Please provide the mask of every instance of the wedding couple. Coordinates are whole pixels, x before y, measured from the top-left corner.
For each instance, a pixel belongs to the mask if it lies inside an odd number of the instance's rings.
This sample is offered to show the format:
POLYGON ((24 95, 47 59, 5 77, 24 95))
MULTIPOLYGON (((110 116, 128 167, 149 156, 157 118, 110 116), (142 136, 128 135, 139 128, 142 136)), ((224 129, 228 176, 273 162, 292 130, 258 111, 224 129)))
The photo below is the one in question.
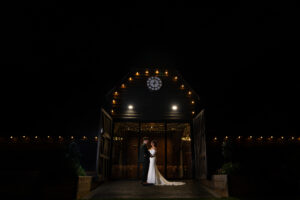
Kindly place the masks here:
POLYGON ((186 183, 182 182, 170 182, 165 179, 160 173, 157 167, 156 162, 157 142, 158 141, 152 140, 151 143, 151 147, 149 150, 147 146, 149 142, 149 138, 144 136, 143 141, 143 142, 140 148, 139 158, 139 162, 142 163, 143 168, 142 179, 142 183, 144 186, 149 185, 183 185, 186 183))

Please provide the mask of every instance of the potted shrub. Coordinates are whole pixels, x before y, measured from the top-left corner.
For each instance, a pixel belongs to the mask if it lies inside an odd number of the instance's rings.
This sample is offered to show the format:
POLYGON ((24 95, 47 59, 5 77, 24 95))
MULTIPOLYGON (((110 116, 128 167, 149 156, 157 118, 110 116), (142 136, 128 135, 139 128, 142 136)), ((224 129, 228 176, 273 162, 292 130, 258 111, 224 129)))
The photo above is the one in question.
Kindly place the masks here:
POLYGON ((76 195, 76 199, 79 199, 83 197, 89 193, 91 189, 92 177, 93 176, 87 176, 85 171, 82 167, 80 163, 80 159, 81 155, 77 145, 75 142, 71 142, 73 143, 70 143, 66 156, 68 163, 68 169, 69 167, 71 173, 75 176, 77 180, 76 195))

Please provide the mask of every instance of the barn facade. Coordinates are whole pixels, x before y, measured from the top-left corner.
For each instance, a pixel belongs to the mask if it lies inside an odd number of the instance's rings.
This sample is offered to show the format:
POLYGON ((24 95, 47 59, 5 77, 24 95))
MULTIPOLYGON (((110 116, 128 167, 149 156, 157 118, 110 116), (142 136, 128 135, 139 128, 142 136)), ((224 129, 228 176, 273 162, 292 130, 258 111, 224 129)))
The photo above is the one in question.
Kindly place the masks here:
POLYGON ((198 95, 183 78, 178 71, 173 69, 151 68, 137 68, 130 71, 106 96, 106 101, 101 111, 101 118, 98 144, 97 151, 97 161, 96 168, 98 176, 101 180, 112 179, 135 179, 140 178, 142 168, 138 162, 139 147, 144 136, 148 136, 151 140, 154 139, 158 141, 157 165, 161 173, 168 179, 205 179, 207 175, 206 143, 205 136, 204 109, 202 101, 198 95))

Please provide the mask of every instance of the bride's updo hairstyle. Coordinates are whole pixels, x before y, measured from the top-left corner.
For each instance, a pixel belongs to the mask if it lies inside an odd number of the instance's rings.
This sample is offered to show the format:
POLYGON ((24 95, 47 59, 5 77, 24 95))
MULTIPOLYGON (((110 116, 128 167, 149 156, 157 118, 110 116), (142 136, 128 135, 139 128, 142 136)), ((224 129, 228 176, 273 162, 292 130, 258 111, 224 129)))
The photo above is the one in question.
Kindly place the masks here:
POLYGON ((156 140, 152 140, 151 143, 153 143, 154 146, 157 147, 157 141, 156 140))

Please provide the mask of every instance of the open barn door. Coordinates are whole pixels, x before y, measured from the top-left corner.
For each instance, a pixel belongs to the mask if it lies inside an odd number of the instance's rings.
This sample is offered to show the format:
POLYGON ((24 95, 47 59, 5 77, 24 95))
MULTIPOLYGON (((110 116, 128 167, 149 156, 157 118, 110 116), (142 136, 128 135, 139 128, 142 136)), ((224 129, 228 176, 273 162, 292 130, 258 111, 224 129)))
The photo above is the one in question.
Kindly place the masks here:
POLYGON ((207 167, 206 148, 206 144, 205 127, 204 110, 202 110, 193 120, 193 128, 194 148, 194 156, 195 162, 194 160, 195 174, 195 178, 198 179, 206 179, 207 177, 207 167))
POLYGON ((113 137, 112 138, 113 126, 113 121, 110 115, 103 109, 101 109, 100 124, 100 130, 98 136, 97 160, 96 168, 97 172, 97 174, 100 180, 106 180, 109 176, 110 172, 111 158, 111 149, 113 137))

